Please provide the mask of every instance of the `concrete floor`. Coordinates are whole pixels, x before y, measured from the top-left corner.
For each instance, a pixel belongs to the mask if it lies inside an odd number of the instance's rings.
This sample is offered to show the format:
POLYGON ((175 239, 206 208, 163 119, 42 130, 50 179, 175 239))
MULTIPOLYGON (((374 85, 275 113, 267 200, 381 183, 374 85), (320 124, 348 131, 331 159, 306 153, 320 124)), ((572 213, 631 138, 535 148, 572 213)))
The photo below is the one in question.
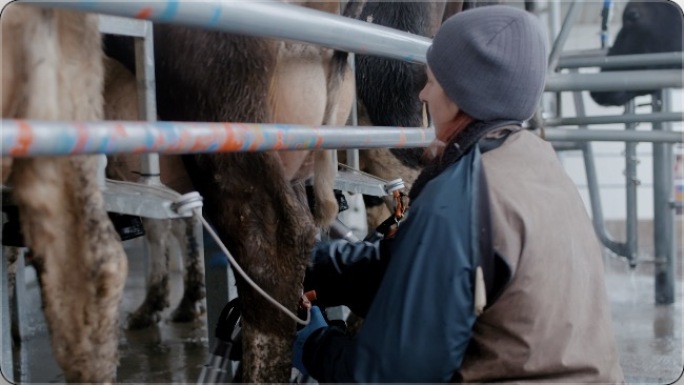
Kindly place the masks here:
POLYGON ((684 365, 682 338, 682 282, 680 277, 677 287, 677 301, 674 305, 662 306, 654 306, 654 279, 650 266, 637 267, 636 271, 631 271, 624 261, 610 258, 607 263, 606 285, 608 289, 620 360, 626 379, 630 383, 646 383, 671 384, 681 376, 684 365))
MULTIPOLYGON (((683 315, 682 298, 684 233, 682 217, 678 216, 675 224, 676 248, 676 283, 675 294, 676 302, 672 305, 655 306, 655 290, 654 265, 647 261, 653 257, 652 224, 649 220, 641 222, 638 228, 639 246, 639 258, 644 260, 633 271, 624 260, 611 256, 606 256, 606 282, 613 318, 621 363, 627 380, 633 383, 651 383, 670 384, 677 380, 684 382, 680 377, 684 368, 684 349, 682 337, 683 315)), ((606 227, 616 240, 623 240, 624 223, 619 221, 606 223, 606 227)))
MULTIPOLYGON (((119 341, 120 355, 120 364, 118 372, 118 383, 195 383, 207 358, 208 346, 206 323, 204 319, 192 324, 175 324, 168 321, 170 309, 164 313, 164 318, 156 327, 145 330, 133 331, 122 330, 119 341)), ((52 355, 45 321, 40 309, 40 297, 33 268, 28 268, 26 272, 27 282, 27 290, 25 304, 27 324, 27 335, 20 348, 14 347, 13 352, 14 364, 14 378, 20 383, 64 383, 64 378, 52 355)), ((144 297, 145 291, 145 271, 144 260, 141 256, 142 238, 125 242, 126 250, 129 255, 129 277, 126 284, 120 314, 122 325, 129 313, 136 309, 144 297)), ((182 294, 182 274, 176 269, 171 276, 171 304, 177 304, 182 294)), ((4 376, 7 368, 1 368, 4 376)))
MULTIPOLYGON (((628 383, 670 384, 679 378, 684 367, 684 360, 682 340, 682 288, 681 221, 678 221, 679 248, 676 296, 677 302, 672 306, 654 306, 654 282, 651 263, 641 263, 631 271, 623 259, 606 255, 606 285, 608 289, 621 363, 628 383)), ((120 342, 121 359, 118 374, 118 381, 122 383, 192 383, 196 381, 207 358, 208 346, 205 321, 189 324, 174 324, 164 320, 152 329, 141 331, 122 331, 120 342)), ((29 268, 26 275, 29 280, 27 287, 27 299, 23 301, 28 317, 28 334, 20 348, 13 349, 14 367, 14 378, 20 383, 63 383, 63 377, 52 357, 46 328, 40 309, 40 300, 36 281, 32 280, 33 270, 29 268)), ((144 294, 144 265, 139 253, 142 243, 137 239, 126 244, 130 256, 130 273, 121 310, 122 322, 128 313, 136 308, 144 294)), ((182 278, 179 271, 172 274, 172 304, 179 302, 182 278)), ((619 224, 608 224, 619 241, 619 224)), ((644 228, 644 249, 648 247, 647 224, 644 228)), ((5 376, 9 368, 3 367, 2 371, 5 376)))

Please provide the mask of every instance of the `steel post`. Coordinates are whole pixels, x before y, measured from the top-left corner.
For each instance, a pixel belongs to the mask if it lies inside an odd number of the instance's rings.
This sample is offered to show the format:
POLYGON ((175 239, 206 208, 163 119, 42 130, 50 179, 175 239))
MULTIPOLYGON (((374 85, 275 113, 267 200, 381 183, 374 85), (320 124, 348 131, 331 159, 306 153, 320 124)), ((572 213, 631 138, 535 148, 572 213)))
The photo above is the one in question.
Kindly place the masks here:
MULTIPOLYGON (((135 55, 137 88, 138 94, 139 119, 152 122, 157 121, 156 89, 154 55, 153 26, 151 22, 145 20, 144 36, 135 38, 135 55)), ((142 155, 140 159, 141 165, 141 178, 147 183, 160 183, 160 175, 159 154, 155 153, 148 153, 142 155)))
MULTIPOLYGON (((634 142, 625 142, 625 167, 626 209, 626 222, 625 255, 631 268, 635 268, 637 263, 638 243, 638 229, 637 206, 637 190, 640 183, 638 179, 637 170, 638 161, 636 147, 638 143, 634 142)), ((633 114, 635 109, 635 102, 632 100, 625 105, 625 114, 633 114)), ((625 127, 628 132, 636 130, 636 123, 628 123, 625 127)))
MULTIPOLYGON (((675 269, 674 246, 674 212, 671 202, 673 198, 673 160, 672 145, 667 143, 653 143, 653 186, 654 212, 653 221, 654 225, 655 289, 655 301, 657 305, 667 305, 675 302, 675 269)), ((668 89, 654 94, 652 102, 654 112, 659 112, 669 107, 670 102, 668 89)), ((666 124, 656 122, 653 126, 654 132, 668 132, 669 128, 666 124)))
POLYGON ((560 31, 553 44, 548 63, 548 70, 551 74, 556 71, 559 59, 563 48, 569 36, 569 34, 583 6, 583 1, 572 0, 560 31))
MULTIPOLYGON (((616 242, 605 227, 598 181, 595 164, 592 144, 588 142, 582 144, 582 152, 588 189, 592 218, 592 222, 597 236, 604 246, 616 254, 621 256, 625 256, 625 244, 616 242)), ((578 117, 585 117, 585 107, 581 92, 573 92, 573 99, 578 117)), ((587 126, 580 126, 577 132, 584 134, 595 131, 590 131, 587 126)), ((557 130, 548 130, 552 132, 557 130)))

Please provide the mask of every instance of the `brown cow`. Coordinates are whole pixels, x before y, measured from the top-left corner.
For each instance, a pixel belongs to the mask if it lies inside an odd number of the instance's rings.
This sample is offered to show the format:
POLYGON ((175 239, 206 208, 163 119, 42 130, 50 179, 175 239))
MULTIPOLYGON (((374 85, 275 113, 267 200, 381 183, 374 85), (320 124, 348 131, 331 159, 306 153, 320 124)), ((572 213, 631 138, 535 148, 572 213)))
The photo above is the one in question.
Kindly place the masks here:
MULTIPOLYGON (((220 32, 160 24, 155 29, 155 48, 158 112, 160 120, 189 121, 217 121, 344 125, 351 108, 353 85, 345 54, 307 44, 246 37, 220 32)), ((269 294, 294 311, 301 294, 301 283, 309 251, 314 241, 316 226, 327 226, 336 216, 338 209, 333 193, 334 168, 329 151, 303 152, 285 152, 209 154, 180 157, 162 157, 162 182, 183 193, 190 188, 198 190, 204 197, 206 215, 247 273, 269 294), (313 216, 309 211, 303 182, 313 175, 316 201, 313 216), (165 167, 168 162, 185 165, 184 176, 165 174, 165 170, 183 171, 183 167, 165 167)), ((243 309, 244 379, 251 382, 286 382, 291 370, 290 353, 295 323, 265 300, 238 278, 238 291, 243 303, 249 303, 243 309)), ((338 13, 339 3, 315 1, 301 5, 338 13)), ((130 73, 128 82, 118 80, 107 83, 116 88, 107 89, 107 95, 119 93, 126 84, 133 90, 130 73)), ((110 111, 108 107, 108 117, 119 119, 134 116, 130 110, 110 111)), ((131 67, 129 59, 120 51, 117 59, 131 67)), ((114 161, 119 167, 131 163, 114 161)))
MULTIPOLYGON (((109 383, 115 379, 118 359, 118 309, 127 272, 127 261, 122 245, 104 209, 103 198, 97 183, 97 171, 100 157, 94 156, 15 158, 8 182, 22 218, 21 226, 27 245, 31 248, 41 284, 43 305, 51 336, 54 356, 63 370, 67 381, 109 383)), ((2 117, 48 120, 99 120, 103 113, 103 73, 101 44, 97 17, 93 15, 33 7, 12 3, 3 10, 1 22, 2 54, 2 117)))

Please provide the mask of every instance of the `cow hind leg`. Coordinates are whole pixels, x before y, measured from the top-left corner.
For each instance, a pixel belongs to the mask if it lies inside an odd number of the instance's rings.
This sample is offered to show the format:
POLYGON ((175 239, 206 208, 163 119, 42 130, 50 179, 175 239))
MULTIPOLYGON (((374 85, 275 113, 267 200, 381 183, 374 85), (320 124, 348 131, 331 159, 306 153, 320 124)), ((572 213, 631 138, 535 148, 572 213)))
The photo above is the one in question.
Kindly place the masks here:
POLYGON ((44 309, 50 332, 54 357, 62 369, 68 382, 84 382, 107 383, 115 381, 118 358, 118 310, 127 272, 127 260, 117 235, 104 209, 101 194, 96 193, 95 172, 98 162, 96 158, 79 157, 75 159, 23 159, 16 162, 17 177, 14 181, 14 193, 22 215, 22 230, 34 255, 34 262, 39 273, 44 309), (47 203, 46 195, 55 201, 47 203), (77 238, 66 234, 80 234, 77 238), (60 181, 57 174, 65 179, 60 181))
POLYGON ((142 329, 156 324, 161 318, 161 312, 169 306, 169 268, 170 250, 169 239, 171 228, 170 220, 151 219, 143 218, 143 225, 146 230, 147 243, 148 247, 149 271, 146 296, 142 303, 135 312, 129 315, 127 322, 129 329, 142 329))
MULTIPOLYGON (((304 220, 296 225, 285 219, 282 224, 271 231, 258 231, 240 235, 250 240, 243 250, 242 257, 252 261, 245 261, 244 265, 249 267, 248 274, 279 302, 294 312, 301 292, 301 285, 296 285, 303 281, 303 273, 309 249, 313 242, 313 223, 310 215, 303 206, 299 216, 296 212, 291 212, 292 219, 304 220), (310 239, 302 240, 293 234, 298 229, 304 230, 301 233, 310 235, 310 239), (282 239, 286 233, 293 238, 287 240, 282 239), (288 262, 288 258, 297 260, 288 262)), ((243 279, 238 279, 238 293, 243 302, 251 305, 243 308, 243 341, 244 347, 243 368, 245 381, 262 383, 267 382, 283 382, 289 378, 291 371, 291 352, 294 333, 294 322, 244 283, 243 279)), ((258 220, 263 213, 244 211, 242 218, 249 220, 258 220)), ((283 203, 280 198, 272 201, 277 205, 283 203)))
POLYGON ((204 267, 197 241, 195 231, 198 220, 194 217, 171 221, 172 233, 178 241, 180 250, 183 252, 185 264, 184 275, 184 287, 183 296, 178 306, 172 313, 172 321, 177 322, 191 322, 197 319, 205 313, 204 299, 206 295, 204 275, 204 267))
MULTIPOLYGON (((266 263, 266 268, 260 269, 253 259, 248 265, 258 268, 255 273, 261 271, 260 280, 269 286, 267 291, 278 295, 274 297, 292 310, 296 309, 296 305, 301 294, 304 269, 314 240, 315 229, 312 217, 306 205, 297 199, 298 194, 289 188, 278 191, 270 191, 273 212, 278 219, 277 227, 264 226, 261 231, 254 231, 245 235, 249 241, 245 246, 244 257, 260 255, 266 263)), ((291 369, 291 351, 294 333, 294 323, 282 312, 259 297, 254 297, 254 290, 244 290, 244 285, 239 285, 238 289, 248 293, 241 298, 250 298, 259 312, 247 314, 244 330, 245 334, 244 340, 249 346, 249 355, 245 357, 245 363, 250 363, 245 368, 245 379, 261 382, 279 380, 289 377, 291 369), (269 367, 273 372, 262 372, 269 367)), ((243 212, 255 219, 262 216, 256 217, 252 211, 243 212)))
POLYGON ((12 319, 11 328, 11 335, 14 342, 17 345, 21 343, 21 335, 19 325, 16 321, 18 319, 17 314, 12 312, 18 310, 14 306, 16 299, 15 297, 17 282, 16 276, 18 268, 19 258, 23 258, 21 255, 23 249, 11 246, 6 246, 4 249, 4 255, 7 261, 7 271, 8 297, 12 319))
MULTIPOLYGON (((285 307, 295 312, 301 294, 304 271, 315 236, 313 218, 306 204, 301 200, 306 194, 298 194, 284 177, 280 161, 275 153, 258 153, 254 154, 216 154, 194 157, 202 163, 193 174, 202 186, 205 205, 214 208, 206 213, 219 232, 222 240, 227 244, 244 271, 266 292, 285 307)), ((259 294, 237 274, 236 279, 238 293, 242 303, 243 357, 243 369, 244 381, 261 383, 288 382, 291 372, 291 351, 295 330, 295 322, 259 294)))
MULTIPOLYGON (((127 272, 127 260, 119 238, 104 209, 103 197, 96 182, 99 161, 97 157, 76 156, 69 158, 15 158, 10 179, 13 196, 22 219, 21 228, 27 244, 31 248, 39 275, 44 310, 51 338, 53 353, 68 382, 108 383, 115 381, 118 358, 118 311, 127 272)), ((102 118, 102 71, 100 39, 95 15, 38 8, 13 3, 3 12, 3 49, 14 45, 19 54, 10 58, 18 62, 6 72, 3 66, 3 86, 6 78, 21 79, 17 92, 27 98, 15 98, 16 108, 6 110, 3 100, 3 117, 49 120, 97 120, 102 118), (18 33, 21 37, 5 40, 9 31, 18 33), (5 25, 6 19, 19 22, 15 28, 5 25)))

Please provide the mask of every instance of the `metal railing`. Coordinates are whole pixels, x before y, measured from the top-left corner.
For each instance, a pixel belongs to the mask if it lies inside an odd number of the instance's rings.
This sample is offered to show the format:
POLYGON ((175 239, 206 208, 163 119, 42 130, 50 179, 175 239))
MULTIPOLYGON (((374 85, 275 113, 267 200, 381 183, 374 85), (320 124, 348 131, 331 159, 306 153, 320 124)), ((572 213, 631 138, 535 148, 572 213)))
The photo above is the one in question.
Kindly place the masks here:
POLYGON ((136 153, 162 153, 177 154, 211 152, 252 152, 281 150, 370 148, 403 147, 425 147, 434 139, 434 130, 396 127, 362 127, 358 128, 326 126, 315 127, 309 126, 277 124, 160 122, 123 122, 119 121, 73 122, 2 120, 0 138, 2 155, 17 157, 57 155, 136 153))
MULTIPOLYGON (((297 40, 362 54, 374 55, 403 60, 425 63, 425 53, 430 43, 430 39, 353 19, 288 4, 273 2, 232 1, 199 2, 170 0, 147 3, 140 2, 80 1, 47 1, 21 1, 31 4, 149 20, 162 23, 171 23, 265 37, 297 40)), ((644 72, 629 71, 598 74, 549 74, 545 90, 549 92, 588 90, 602 91, 609 90, 659 89, 665 87, 682 87, 682 73, 676 70, 655 70, 644 72)), ((572 14, 577 12, 572 6, 553 49, 552 56, 557 62, 562 63, 561 51, 563 42, 570 30, 568 26, 573 19, 572 14)), ((344 148, 363 148, 366 140, 361 132, 346 129, 344 148)), ((8 130, 2 139, 16 142, 19 132, 8 130)), ((653 116, 655 121, 678 118, 678 116, 653 116)), ((559 140, 572 140, 569 134, 559 134, 559 140)), ((605 122, 610 121, 609 117, 589 117, 586 119, 601 119, 605 122)), ((3 122, 3 129, 13 126, 8 122, 3 122)), ((3 147, 2 155, 11 155, 3 147)), ((647 137, 637 139, 649 141, 647 137)), ((616 134, 615 141, 621 141, 616 134)), ((425 142, 414 145, 424 146, 425 142)), ((612 140, 605 136, 603 140, 612 140)))
MULTIPOLYGON (((430 43, 429 39, 384 27, 294 5, 270 2, 233 1, 229 2, 198 2, 170 0, 149 3, 90 1, 48 1, 39 2, 27 1, 22 2, 49 7, 56 7, 117 16, 141 18, 163 23, 173 23, 267 37, 293 39, 355 52, 424 63, 426 50, 430 43)), ((656 70, 645 72, 628 71, 605 74, 549 74, 546 85, 546 91, 645 89, 682 86, 681 70, 656 70)), ((3 141, 2 155, 12 155, 18 150, 8 151, 7 143, 16 143, 21 135, 38 130, 47 132, 46 125, 52 125, 50 135, 57 135, 62 129, 64 135, 73 135, 73 130, 66 123, 30 123, 31 130, 20 132, 18 122, 2 121, 3 141)), ((673 136, 662 137, 635 133, 622 139, 620 134, 577 134, 569 132, 554 134, 549 131, 547 135, 556 136, 556 140, 608 140, 679 141, 673 136)), ((364 130, 345 129, 344 139, 329 140, 323 148, 363 148, 369 145, 364 130)), ((406 142, 394 139, 383 141, 381 146, 426 146, 429 142, 422 129, 419 135, 409 133, 411 129, 402 129, 400 135, 420 136, 419 140, 406 142)), ((158 152, 172 151, 177 153, 179 144, 172 141, 181 139, 167 135, 168 141, 158 152)), ((144 131, 162 133, 169 127, 168 123, 146 124, 144 131)), ((284 143, 282 148, 307 148, 298 135, 298 143, 284 143)), ((682 116, 658 115, 653 117, 654 121, 677 119, 682 116)), ((154 81, 154 74, 148 71, 139 83, 154 81)), ((25 152, 24 155, 47 154, 48 148, 33 152, 25 152)), ((205 144, 205 151, 214 151, 223 147, 205 144)), ((55 146, 54 150, 62 154, 74 154, 77 149, 59 152, 60 146, 55 146)), ((89 127, 104 128, 102 123, 89 123, 89 127)), ((586 117, 609 122, 610 117, 586 117)), ((555 51, 560 55, 561 44, 557 42, 555 51)), ((552 125, 566 123, 562 121, 551 120, 552 125)), ((88 135, 99 135, 94 131, 78 135, 88 135)), ((316 145, 316 140, 308 140, 312 147, 316 145)), ((137 148, 130 151, 152 152, 137 148)), ((106 147, 100 147, 100 153, 106 153, 106 147)), ((564 30, 566 36, 569 30, 565 24, 564 30)), ((147 99, 155 97, 147 92, 147 99)), ((153 113, 146 108, 146 115, 153 113)), ((257 132, 248 135, 259 136, 257 132)), ((115 151, 129 151, 123 148, 115 151)), ((130 128, 133 123, 125 123, 130 128)), ((572 123, 581 123, 580 119, 572 123)), ((622 117, 615 120, 627 119, 622 117)))
MULTIPOLYGON (((558 79, 546 91, 573 91, 577 118, 551 118, 552 125, 576 124, 588 138, 597 130, 588 130, 588 124, 624 123, 626 130, 620 133, 625 139, 626 225, 626 242, 616 242, 610 236, 604 226, 593 154, 591 143, 580 143, 577 148, 582 150, 584 159, 594 224, 597 234, 605 246, 617 254, 625 257, 633 268, 637 263, 637 209, 636 142, 627 139, 639 133, 633 130, 637 122, 653 122, 653 129, 650 133, 659 135, 664 133, 677 135, 679 143, 682 139, 682 132, 671 131, 670 122, 683 120, 681 112, 671 113, 668 96, 671 88, 681 88, 684 75, 681 69, 638 71, 614 71, 590 74, 578 74, 578 69, 584 67, 595 67, 615 69, 625 69, 637 66, 682 66, 682 53, 616 56, 606 57, 604 51, 561 57, 562 46, 565 41, 560 38, 556 41, 550 63, 550 72, 564 69, 571 69, 569 76, 557 73, 548 76, 558 79), (633 102, 625 106, 625 113, 622 117, 612 116, 586 117, 584 110, 584 103, 581 91, 644 90, 663 90, 653 93, 652 114, 635 115, 633 102)), ((672 142, 662 141, 653 145, 654 226, 655 304, 670 304, 674 303, 675 245, 673 228, 675 204, 672 200, 672 142)), ((559 37, 566 37, 574 22, 573 18, 582 2, 576 1, 571 6, 559 37)))
POLYGON ((128 1, 43 1, 19 1, 40 6, 61 8, 124 17, 149 20, 154 22, 184 25, 254 36, 300 41, 356 53, 377 55, 402 60, 425 63, 425 54, 431 42, 428 38, 349 18, 290 4, 268 1, 237 0, 233 1, 212 1, 164 0, 148 2, 128 1))

